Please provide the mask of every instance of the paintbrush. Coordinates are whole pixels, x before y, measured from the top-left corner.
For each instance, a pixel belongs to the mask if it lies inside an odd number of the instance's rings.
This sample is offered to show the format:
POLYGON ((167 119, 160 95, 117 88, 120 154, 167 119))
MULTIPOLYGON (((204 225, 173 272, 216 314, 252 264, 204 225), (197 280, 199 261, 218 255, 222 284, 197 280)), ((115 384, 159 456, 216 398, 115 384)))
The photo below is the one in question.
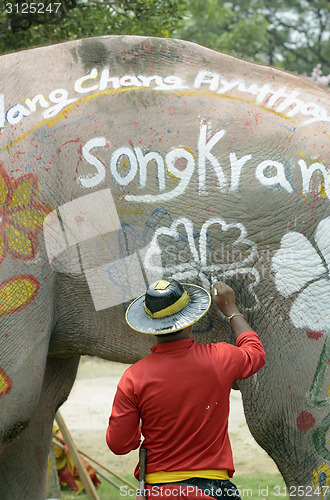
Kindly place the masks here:
POLYGON ((218 279, 216 277, 212 276, 211 277, 211 283, 214 290, 214 295, 216 296, 218 295, 218 291, 217 290, 214 286, 214 283, 218 282, 218 279))

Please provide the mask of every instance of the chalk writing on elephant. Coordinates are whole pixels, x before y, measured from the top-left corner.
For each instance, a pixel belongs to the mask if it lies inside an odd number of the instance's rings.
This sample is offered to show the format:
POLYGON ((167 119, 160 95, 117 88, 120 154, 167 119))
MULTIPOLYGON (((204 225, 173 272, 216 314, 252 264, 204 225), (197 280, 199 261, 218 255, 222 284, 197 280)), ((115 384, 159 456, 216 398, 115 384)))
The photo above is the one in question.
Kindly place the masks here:
MULTIPOLYGON (((147 203, 164 202, 183 195, 190 183, 196 170, 198 178, 198 195, 207 196, 206 175, 207 171, 211 166, 218 182, 218 189, 223 192, 238 192, 241 188, 240 183, 242 170, 253 168, 255 172, 255 177, 263 186, 283 189, 291 194, 294 190, 287 177, 286 170, 290 169, 289 173, 297 168, 301 175, 301 184, 299 188, 302 194, 306 194, 312 190, 311 181, 313 175, 316 171, 321 175, 320 190, 324 189, 325 195, 330 199, 330 175, 325 165, 320 162, 312 162, 309 166, 304 159, 290 161, 290 167, 277 160, 273 158, 266 159, 256 165, 252 152, 238 158, 235 152, 229 153, 229 160, 231 172, 230 180, 228 180, 220 163, 228 158, 219 159, 212 150, 222 139, 226 135, 226 130, 222 129, 213 133, 209 124, 202 122, 200 126, 196 154, 189 145, 171 149, 164 157, 158 151, 144 151, 139 147, 134 148, 128 144, 117 149, 112 153, 108 163, 108 169, 115 183, 121 186, 128 186, 138 178, 140 188, 145 188, 148 175, 148 165, 152 173, 151 166, 156 164, 158 194, 126 194, 124 197, 127 202, 147 203), (166 191, 166 176, 175 181, 176 186, 166 191), (179 161, 184 163, 185 167, 181 169, 176 167, 179 161), (125 173, 120 172, 123 161, 125 164, 125 173)), ((82 146, 83 159, 93 167, 89 175, 80 175, 79 182, 85 188, 94 188, 105 180, 107 173, 107 167, 96 155, 100 148, 109 148, 110 141, 103 137, 95 137, 82 146)))
MULTIPOLYGON (((91 94, 88 98, 98 97, 101 93, 119 91, 125 91, 138 88, 150 88, 154 91, 167 91, 184 92, 188 90, 204 90, 210 92, 216 96, 231 94, 247 97, 257 105, 284 115, 290 118, 300 114, 306 118, 302 126, 319 121, 330 121, 330 116, 328 116, 326 110, 316 102, 305 102, 299 98, 299 91, 289 91, 285 86, 278 88, 265 84, 252 83, 247 86, 244 79, 229 80, 222 74, 203 69, 198 72, 193 82, 187 82, 177 75, 159 76, 132 75, 113 76, 109 67, 105 66, 100 72, 96 67, 92 69, 90 73, 79 78, 74 83, 74 91, 80 95, 91 94)), ((70 98, 68 89, 59 88, 51 91, 47 100, 41 92, 32 98, 26 98, 23 103, 12 104, 6 112, 5 94, 0 94, 0 128, 4 127, 6 123, 14 125, 39 110, 44 110, 41 116, 45 119, 54 117, 65 108, 78 101, 79 97, 70 98)))

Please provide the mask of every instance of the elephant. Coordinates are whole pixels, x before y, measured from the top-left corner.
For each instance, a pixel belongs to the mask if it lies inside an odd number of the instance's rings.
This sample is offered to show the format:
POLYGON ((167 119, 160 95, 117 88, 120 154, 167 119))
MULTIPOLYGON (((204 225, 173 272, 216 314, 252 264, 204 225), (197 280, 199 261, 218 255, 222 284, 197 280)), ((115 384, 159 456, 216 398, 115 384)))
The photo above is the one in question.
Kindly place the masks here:
MULTIPOLYGON (((0 89, 0 273, 0 498, 4 500, 44 500, 47 464, 54 414, 71 393, 81 354, 132 364, 148 354, 154 338, 128 329, 123 316, 131 300, 144 293, 149 283, 164 278, 199 284, 210 291, 212 280, 222 280, 234 288, 239 308, 261 339, 266 351, 266 364, 255 376, 236 383, 242 395, 247 424, 257 442, 274 460, 285 481, 289 497, 330 499, 330 415, 329 411, 330 307, 330 200, 328 91, 304 77, 244 61, 183 40, 121 35, 81 39, 1 56, 0 89)), ((214 306, 192 330, 197 343, 236 342, 228 322, 214 306)))

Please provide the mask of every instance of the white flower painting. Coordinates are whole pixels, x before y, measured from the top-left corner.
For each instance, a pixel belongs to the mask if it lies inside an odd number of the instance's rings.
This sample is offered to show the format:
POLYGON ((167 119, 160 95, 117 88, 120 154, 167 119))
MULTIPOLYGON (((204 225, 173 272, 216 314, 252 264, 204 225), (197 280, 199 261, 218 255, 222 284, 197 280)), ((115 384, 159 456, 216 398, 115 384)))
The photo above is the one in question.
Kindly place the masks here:
POLYGON ((183 281, 192 280, 198 277, 205 288, 210 288, 209 276, 214 276, 222 280, 239 275, 248 275, 251 281, 247 286, 249 292, 252 299, 253 306, 247 306, 245 310, 256 309, 259 305, 259 300, 254 289, 260 281, 259 271, 253 266, 257 255, 257 245, 247 238, 247 231, 242 223, 228 223, 219 217, 210 218, 203 223, 199 231, 194 228, 194 222, 184 216, 173 221, 171 225, 157 228, 145 254, 144 259, 144 265, 147 270, 162 271, 166 276, 183 281), (219 253, 217 259, 217 250, 221 250, 222 244, 225 239, 225 234, 236 229, 236 236, 234 240, 226 243, 229 248, 241 249, 238 260, 223 262, 219 253), (157 263, 162 255, 170 255, 173 248, 173 255, 166 267, 157 268, 157 263), (218 239, 211 240, 209 231, 215 228, 219 228, 218 239), (186 242, 187 250, 180 252, 180 243, 186 242), (163 236, 168 238, 167 248, 160 241, 163 236), (223 236, 223 242, 219 234, 223 236), (213 253, 213 259, 209 258, 213 253))
POLYGON ((278 291, 286 298, 298 292, 290 311, 290 317, 293 324, 299 328, 305 328, 317 331, 328 330, 330 323, 330 216, 320 222, 314 234, 315 247, 304 235, 296 232, 289 232, 282 237, 280 249, 275 254, 272 260, 272 270, 275 274, 275 284, 278 291))

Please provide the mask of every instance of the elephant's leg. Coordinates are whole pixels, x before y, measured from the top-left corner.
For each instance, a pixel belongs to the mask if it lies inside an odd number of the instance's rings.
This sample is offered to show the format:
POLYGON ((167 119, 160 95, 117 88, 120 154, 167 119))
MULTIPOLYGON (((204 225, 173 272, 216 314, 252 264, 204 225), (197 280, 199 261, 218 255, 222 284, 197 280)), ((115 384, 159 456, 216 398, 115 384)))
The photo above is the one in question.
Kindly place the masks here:
POLYGON ((40 399, 36 410, 30 420, 27 428, 10 444, 5 449, 0 458, 0 499, 5 500, 45 500, 47 463, 52 429, 55 414, 58 408, 67 398, 74 382, 79 362, 79 356, 67 358, 48 358, 40 399))
POLYGON ((55 318, 54 306, 55 300, 54 296, 55 276, 46 262, 40 263, 41 257, 28 264, 19 262, 12 266, 7 268, 1 263, 0 293, 1 297, 0 315, 1 319, 0 324, 0 454, 28 425, 38 405, 48 355, 49 339, 51 335, 55 318))
POLYGON ((264 340, 268 362, 259 373, 247 380, 238 383, 242 392, 245 415, 250 430, 256 440, 267 452, 276 463, 285 481, 289 498, 315 499, 319 498, 330 499, 329 404, 328 400, 329 382, 329 371, 330 339, 326 333, 318 341, 308 338, 305 332, 291 330, 291 339, 278 332, 276 349, 271 347, 271 341, 264 340))

